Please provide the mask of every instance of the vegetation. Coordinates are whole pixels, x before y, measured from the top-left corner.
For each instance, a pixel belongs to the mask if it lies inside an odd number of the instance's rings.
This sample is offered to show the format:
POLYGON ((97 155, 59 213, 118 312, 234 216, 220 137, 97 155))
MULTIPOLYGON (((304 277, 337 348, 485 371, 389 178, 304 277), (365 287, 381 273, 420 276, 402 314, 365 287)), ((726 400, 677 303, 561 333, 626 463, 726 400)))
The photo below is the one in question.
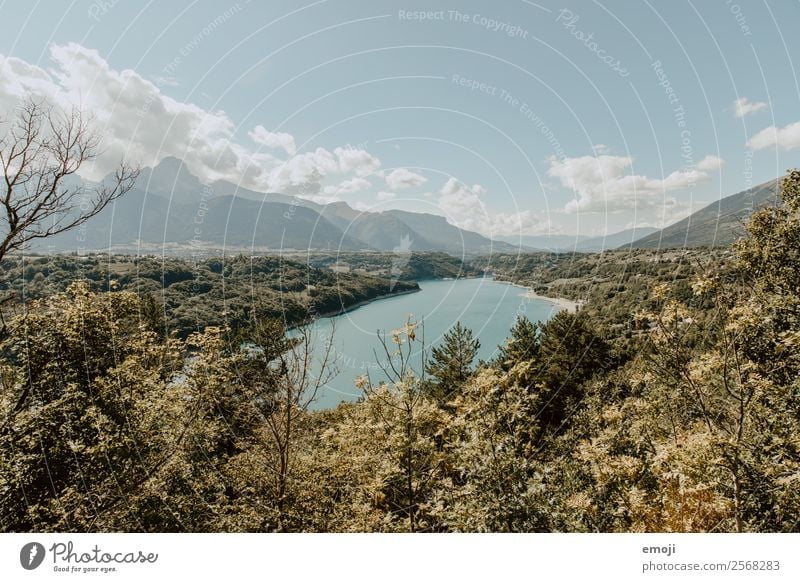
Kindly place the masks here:
POLYGON ((620 346, 625 346, 633 336, 640 335, 645 331, 630 315, 638 310, 657 310, 660 304, 651 290, 660 284, 669 284, 671 296, 702 308, 708 308, 707 298, 694 296, 691 283, 702 273, 719 269, 736 258, 730 249, 692 248, 688 249, 646 250, 636 249, 614 250, 590 254, 577 253, 569 254, 535 253, 520 255, 499 255, 473 261, 473 266, 491 271, 496 279, 530 287, 543 296, 564 297, 581 303, 581 311, 590 320, 604 327, 610 340, 620 346))
POLYGON ((174 332, 183 338, 208 326, 243 328, 255 321, 278 319, 287 328, 317 316, 341 312, 361 303, 386 295, 417 290, 418 284, 406 280, 398 281, 352 273, 334 273, 326 269, 317 269, 302 263, 273 257, 247 257, 213 258, 195 262, 180 258, 136 257, 121 255, 100 255, 82 256, 47 255, 11 257, 1 263, 0 292, 12 295, 19 301, 41 299, 66 290, 71 283, 82 280, 92 292, 132 291, 142 298, 142 315, 159 320, 158 330, 165 337, 174 332))
POLYGON ((379 252, 371 252, 324 254, 317 253, 305 254, 303 258, 307 257, 310 265, 316 267, 328 267, 343 266, 349 270, 378 276, 389 277, 399 280, 412 281, 479 276, 483 273, 474 266, 465 263, 460 259, 443 252, 421 252, 409 250, 395 253, 379 252))
POLYGON ((60 111, 29 100, 22 105, 9 121, 0 120, 0 172, 3 178, 3 190, 0 196, 0 261, 9 253, 26 249, 32 242, 53 237, 82 225, 102 211, 106 206, 132 189, 140 171, 121 163, 114 176, 92 190, 70 183, 70 179, 82 166, 96 157, 99 149, 98 136, 92 131, 80 110, 60 111))
MULTIPOLYGON (((473 362, 477 339, 457 325, 418 367, 409 361, 424 337, 413 320, 383 336, 385 379, 361 377, 362 400, 313 413, 307 407, 331 367, 309 374, 310 343, 303 335, 287 340, 281 320, 260 315, 225 320, 189 334, 164 333, 141 288, 147 279, 166 287, 195 283, 170 262, 158 263, 158 279, 117 272, 109 290, 110 270, 62 289, 39 280, 40 297, 21 305, 3 335, 0 374, 0 528, 7 531, 545 531, 616 532, 629 531, 800 531, 800 245, 800 171, 793 171, 782 184, 783 204, 754 212, 744 237, 727 254, 633 251, 562 257, 485 258, 480 265, 541 290, 587 300, 577 313, 561 312, 546 323, 518 320, 495 362, 473 362)), ((209 273, 232 275, 291 295, 336 275, 290 263, 292 287, 287 286, 281 261, 241 259, 203 263, 209 273)))
POLYGON ((454 328, 444 334, 442 345, 433 347, 431 351, 430 358, 425 367, 427 373, 430 377, 426 385, 425 393, 440 404, 446 404, 455 396, 456 390, 465 384, 473 374, 472 366, 480 347, 480 341, 473 337, 472 331, 457 322, 454 328))

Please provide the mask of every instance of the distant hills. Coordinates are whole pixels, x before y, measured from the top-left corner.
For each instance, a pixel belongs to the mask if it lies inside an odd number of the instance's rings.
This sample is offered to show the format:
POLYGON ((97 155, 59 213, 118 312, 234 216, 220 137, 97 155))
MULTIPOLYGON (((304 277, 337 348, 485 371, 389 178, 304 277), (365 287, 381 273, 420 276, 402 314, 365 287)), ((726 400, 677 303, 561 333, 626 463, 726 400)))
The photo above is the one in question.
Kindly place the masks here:
POLYGON ((594 237, 578 235, 563 235, 557 234, 549 235, 500 237, 500 240, 513 244, 521 245, 532 250, 542 250, 554 252, 598 252, 617 248, 624 245, 629 244, 647 235, 657 232, 658 229, 650 227, 638 227, 607 235, 594 237))
POLYGON ((539 250, 559 252, 570 251, 574 250, 578 243, 591 238, 588 236, 579 235, 551 234, 543 235, 513 235, 496 237, 500 240, 516 246, 520 246, 535 250, 539 250))
POLYGON ((572 235, 506 236, 492 240, 477 233, 458 228, 439 215, 393 210, 378 212, 360 212, 342 201, 323 204, 282 194, 255 192, 221 180, 205 186, 177 158, 166 158, 157 167, 144 169, 132 190, 83 227, 46 240, 32 250, 77 251, 142 249, 147 252, 169 252, 184 253, 224 248, 235 251, 387 251, 391 252, 442 251, 453 255, 514 252, 529 250, 557 252, 595 252, 623 247, 644 248, 673 248, 728 245, 741 235, 743 223, 753 210, 776 201, 779 180, 774 180, 722 199, 663 229, 636 228, 600 237, 572 235))
POLYGON ((780 178, 756 186, 747 190, 721 199, 709 205, 678 222, 665 228, 634 241, 630 246, 634 248, 675 248, 709 246, 728 246, 744 233, 743 224, 754 210, 769 204, 777 204, 780 178))
POLYGON ((697 247, 707 246, 722 247, 730 245, 744 233, 744 224, 752 212, 766 205, 779 203, 779 182, 784 178, 778 178, 716 201, 684 219, 662 229, 643 227, 627 230, 602 237, 588 237, 576 235, 552 235, 512 237, 500 237, 504 241, 532 249, 556 252, 595 252, 626 247, 647 249, 697 247))
POLYGON ((47 240, 47 249, 61 251, 144 248, 172 249, 177 252, 222 247, 244 250, 251 249, 259 251, 279 250, 382 251, 443 251, 453 254, 515 251, 516 247, 449 224, 445 218, 437 215, 390 210, 382 212, 359 212, 343 202, 322 204, 281 194, 255 192, 221 180, 205 186, 177 158, 166 158, 156 167, 143 169, 134 189, 87 223, 85 228, 65 233, 47 240))

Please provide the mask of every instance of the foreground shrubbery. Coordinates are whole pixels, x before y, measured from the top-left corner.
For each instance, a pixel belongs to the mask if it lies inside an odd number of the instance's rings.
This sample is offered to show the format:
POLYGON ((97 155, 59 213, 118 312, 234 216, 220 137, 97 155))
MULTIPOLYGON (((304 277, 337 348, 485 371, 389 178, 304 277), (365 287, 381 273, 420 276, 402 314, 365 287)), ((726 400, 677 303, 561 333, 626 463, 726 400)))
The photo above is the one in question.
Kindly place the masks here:
POLYGON ((243 326, 238 332, 213 327, 185 338, 162 339, 138 296, 128 292, 96 293, 81 284, 32 304, 10 324, 3 341, 0 402, 0 527, 5 530, 277 531, 798 531, 800 522, 800 172, 792 172, 783 187, 784 206, 757 212, 728 262, 715 265, 677 287, 657 284, 639 310, 629 314, 630 328, 642 333, 629 341, 601 326, 591 309, 574 314, 561 312, 545 325, 519 320, 496 361, 475 367, 472 334, 459 326, 431 356, 424 379, 414 374, 408 360, 421 335, 412 320, 385 338, 391 362, 387 381, 363 377, 364 401, 313 414, 305 410, 320 380, 309 375, 307 338, 286 341, 280 325, 243 326))

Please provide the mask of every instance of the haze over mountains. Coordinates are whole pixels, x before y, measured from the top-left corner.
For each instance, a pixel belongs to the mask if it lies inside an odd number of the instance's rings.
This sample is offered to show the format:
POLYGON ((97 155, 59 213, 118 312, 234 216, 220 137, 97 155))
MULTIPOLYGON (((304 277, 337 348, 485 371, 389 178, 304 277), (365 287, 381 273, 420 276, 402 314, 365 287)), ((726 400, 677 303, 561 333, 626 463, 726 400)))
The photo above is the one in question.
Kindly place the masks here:
POLYGON ((658 229, 651 227, 639 227, 603 236, 567 235, 560 234, 529 236, 517 236, 499 237, 500 240, 513 244, 540 250, 547 250, 557 252, 597 252, 616 248, 629 244, 641 238, 658 231, 658 229))
POLYGON ((721 199, 705 207, 679 222, 637 240, 630 245, 636 248, 674 248, 708 246, 728 246, 744 233, 743 224, 752 212, 768 204, 776 204, 779 199, 778 195, 780 179, 775 179, 730 196, 721 199))
POLYGON ((392 210, 381 212, 359 212, 343 202, 324 204, 281 194, 254 192, 220 180, 206 186, 192 175, 181 161, 174 158, 165 158, 157 167, 144 169, 132 190, 89 222, 84 229, 48 240, 48 249, 61 251, 144 248, 231 248, 264 251, 292 250, 369 251, 444 251, 453 254, 514 251, 515 247, 451 225, 441 216, 392 210))
POLYGON ((443 251, 455 255, 524 250, 544 250, 556 252, 594 252, 627 246, 638 248, 658 248, 730 244, 738 235, 741 222, 753 209, 775 200, 778 179, 720 200, 663 230, 642 227, 600 237, 574 235, 506 236, 492 240, 480 234, 456 227, 439 215, 393 210, 378 212, 362 212, 341 201, 323 204, 283 194, 255 192, 221 180, 207 185, 193 176, 179 159, 166 157, 157 167, 143 169, 134 189, 80 229, 48 240, 47 250, 63 251, 116 249, 171 250, 184 253, 194 248, 266 251, 338 250, 345 251, 443 251))

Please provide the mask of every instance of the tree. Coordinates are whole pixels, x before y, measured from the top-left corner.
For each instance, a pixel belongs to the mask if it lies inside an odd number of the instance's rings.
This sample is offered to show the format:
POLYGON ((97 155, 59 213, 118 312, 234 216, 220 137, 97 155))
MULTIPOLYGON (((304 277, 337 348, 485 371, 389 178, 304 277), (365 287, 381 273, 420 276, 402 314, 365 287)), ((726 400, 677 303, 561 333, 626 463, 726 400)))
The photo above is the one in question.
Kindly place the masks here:
POLYGON ((535 372, 529 380, 541 397, 542 406, 540 416, 543 426, 557 431, 569 420, 584 396, 584 384, 594 376, 605 373, 617 364, 610 346, 594 328, 590 321, 581 313, 571 313, 563 309, 541 327, 541 331, 535 372))
POLYGON ((384 332, 379 337, 386 360, 378 363, 388 380, 375 383, 367 376, 360 378, 357 383, 365 392, 363 404, 340 428, 363 444, 364 453, 371 458, 372 474, 362 475, 363 486, 371 495, 372 505, 384 514, 380 529, 391 531, 434 531, 438 526, 429 513, 428 502, 446 465, 446 453, 443 449, 446 414, 421 390, 424 380, 417 375, 411 365, 415 344, 420 344, 421 364, 424 371, 424 339, 417 332, 417 324, 409 318, 403 327, 392 331, 390 341, 384 332))
POLYGON ((283 326, 276 320, 256 320, 248 329, 237 335, 231 350, 245 351, 233 372, 238 392, 254 414, 250 427, 243 434, 251 429, 256 432, 255 443, 236 463, 242 471, 240 485, 243 490, 251 489, 255 481, 267 484, 263 495, 254 498, 255 504, 261 504, 262 528, 286 531, 293 529, 300 523, 289 509, 294 495, 291 486, 298 462, 298 442, 308 409, 320 389, 337 374, 334 358, 333 331, 318 344, 313 331, 308 325, 297 329, 287 338, 283 326), (265 502, 270 511, 265 515, 263 506, 265 502))
POLYGON ((446 404, 459 389, 473 375, 472 365, 480 347, 480 341, 474 337, 470 329, 457 322, 453 328, 444 334, 442 345, 433 347, 430 358, 426 364, 426 371, 432 378, 425 383, 425 392, 441 405, 446 404))
POLYGON ((551 505, 548 493, 543 488, 541 451, 533 445, 540 429, 536 414, 540 404, 538 396, 519 383, 519 372, 526 367, 522 362, 506 373, 491 367, 481 369, 466 383, 454 400, 454 413, 447 431, 448 471, 440 480, 432 502, 433 513, 447 529, 459 531, 504 532, 543 531, 546 527, 546 514, 551 505))
POLYGON ((264 419, 277 454, 277 465, 274 470, 276 487, 276 507, 278 511, 278 530, 282 529, 283 516, 294 451, 293 450, 296 426, 315 398, 320 388, 330 381, 336 373, 333 360, 333 332, 323 345, 319 362, 315 363, 314 340, 310 329, 305 326, 299 329, 299 334, 293 341, 290 349, 280 354, 279 358, 280 374, 276 392, 268 403, 264 419))
POLYGON ((159 521, 148 520, 137 490, 161 465, 178 439, 176 407, 184 403, 169 387, 175 370, 181 368, 180 346, 174 342, 160 343, 157 334, 140 323, 138 316, 138 297, 130 292, 94 294, 82 283, 75 283, 64 293, 28 304, 26 312, 13 321, 8 335, 0 345, 4 357, 0 364, 0 530, 9 531, 165 530, 166 500, 151 511, 159 521))
POLYGON ((498 358, 498 363, 503 370, 508 370, 517 363, 525 361, 532 361, 539 355, 541 326, 540 322, 532 323, 525 315, 517 318, 512 328, 508 339, 505 344, 500 347, 500 352, 498 358))
POLYGON ((538 414, 544 429, 557 430, 570 418, 583 396, 583 385, 594 375, 607 371, 616 364, 608 344, 593 327, 587 317, 580 313, 572 313, 562 310, 546 323, 533 323, 524 317, 518 319, 511 331, 510 338, 502 348, 498 360, 499 367, 506 372, 516 368, 520 384, 539 395, 541 408, 538 414))
POLYGON ((91 189, 69 183, 69 179, 86 163, 96 158, 99 146, 99 138, 90 128, 82 112, 75 108, 68 112, 58 111, 33 100, 24 103, 10 122, 0 123, 0 127, 6 126, 0 135, 0 168, 3 184, 0 194, 0 261, 10 252, 23 249, 34 240, 50 237, 82 225, 132 188, 140 171, 121 163, 111 180, 91 189))
MULTIPOLYGON (((642 368, 630 376, 640 399, 632 399, 638 421, 630 425, 635 441, 648 443, 651 459, 645 469, 628 453, 594 458, 596 476, 623 475, 629 487, 627 503, 618 503, 629 511, 633 528, 663 531, 795 531, 800 520, 800 497, 796 485, 800 476, 800 448, 796 436, 800 430, 800 302, 796 292, 800 267, 800 172, 792 171, 782 183, 783 204, 758 210, 747 224, 746 236, 735 244, 733 260, 728 265, 702 275, 691 285, 697 300, 688 304, 673 297, 667 284, 658 285, 653 291, 659 310, 641 315, 650 331, 650 345, 636 365, 642 368), (633 484, 645 484, 644 473, 656 482, 647 494, 633 484)), ((616 441, 623 432, 616 421, 621 416, 618 411, 607 410, 601 415, 610 425, 606 433, 616 441)), ((591 444, 593 449, 611 451, 622 447, 601 443, 596 435, 591 444)), ((592 454, 589 447, 579 447, 588 458, 592 454)))

